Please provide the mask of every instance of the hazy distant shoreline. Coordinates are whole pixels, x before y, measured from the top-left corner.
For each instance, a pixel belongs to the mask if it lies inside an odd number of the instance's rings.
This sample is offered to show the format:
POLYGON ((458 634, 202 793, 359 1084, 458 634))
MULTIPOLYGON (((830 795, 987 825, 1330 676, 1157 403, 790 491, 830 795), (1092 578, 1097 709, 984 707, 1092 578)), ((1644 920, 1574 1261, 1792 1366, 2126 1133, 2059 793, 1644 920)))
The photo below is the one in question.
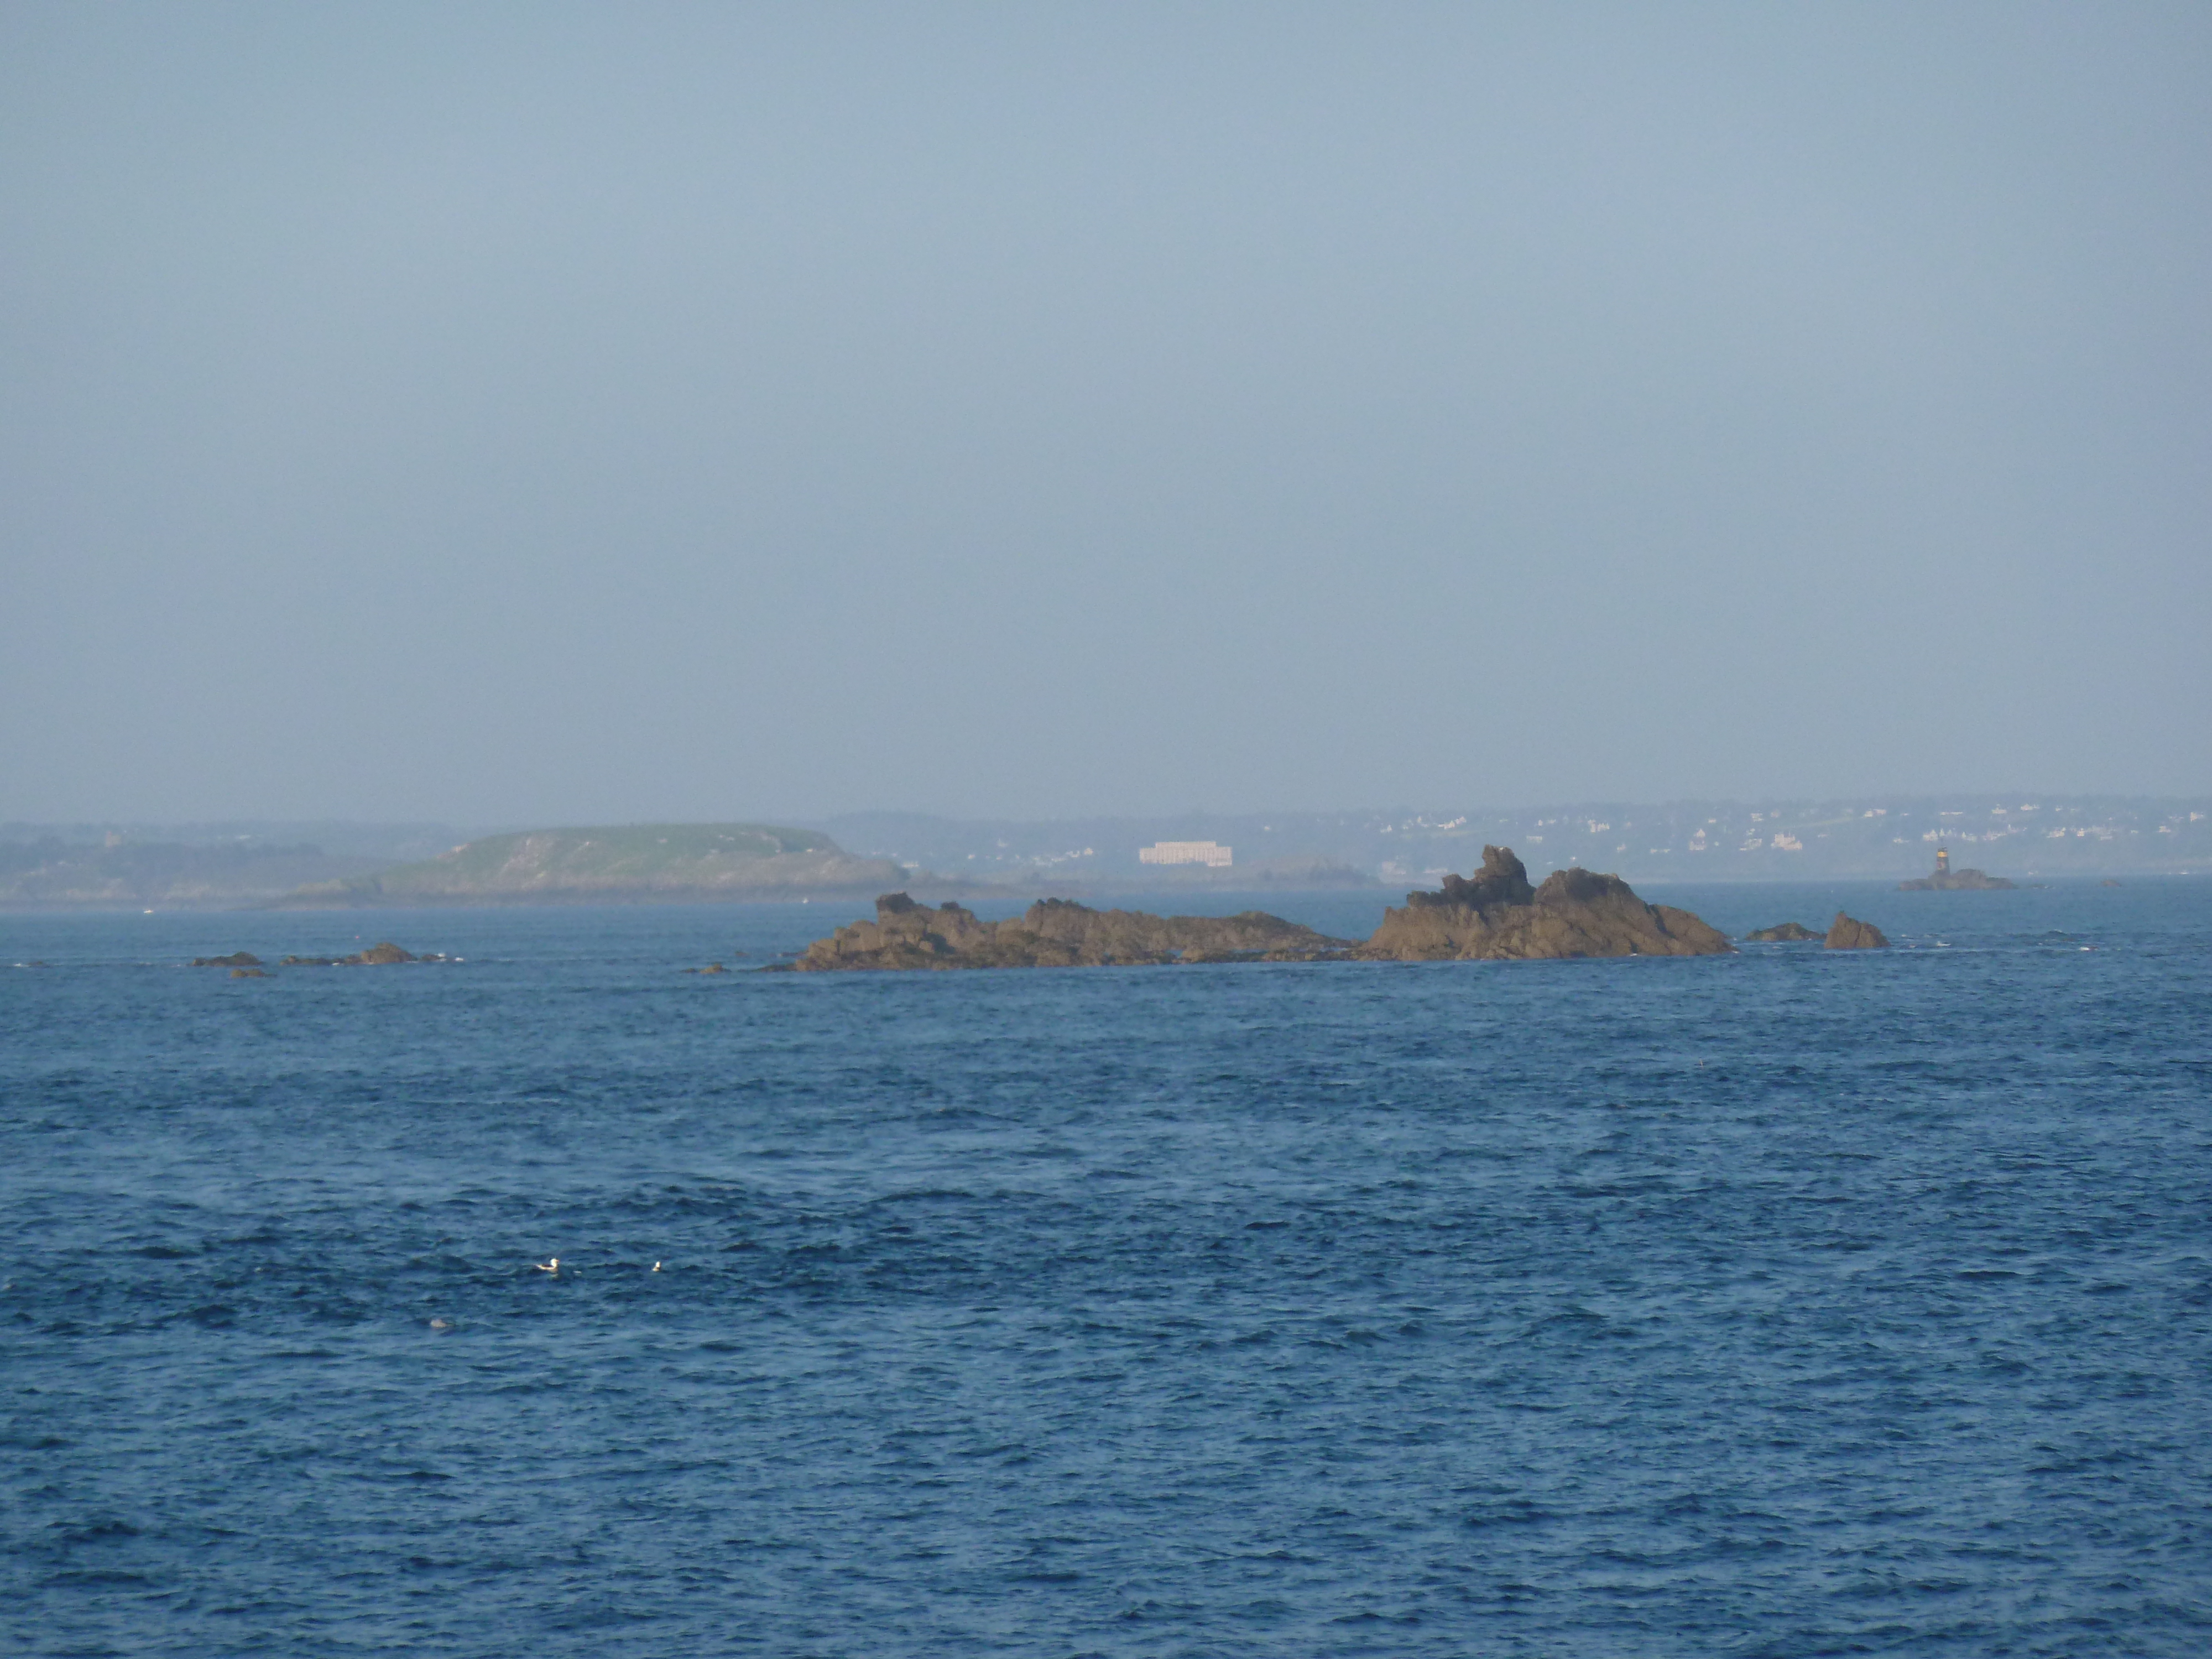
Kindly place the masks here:
POLYGON ((1474 867, 1486 842, 1516 847, 1534 872, 1578 866, 1647 884, 1862 880, 1891 884, 1928 874, 1936 849, 2017 883, 2212 872, 2212 797, 1961 796, 1770 803, 1597 804, 1495 811, 1176 815, 1030 821, 957 819, 893 811, 828 816, 798 824, 649 824, 478 834, 430 823, 0 824, 0 911, 296 908, 413 909, 455 906, 660 904, 865 899, 902 887, 935 900, 1409 890, 1474 867), (1227 867, 1144 864, 1145 848, 1206 841, 1231 850, 1227 867))

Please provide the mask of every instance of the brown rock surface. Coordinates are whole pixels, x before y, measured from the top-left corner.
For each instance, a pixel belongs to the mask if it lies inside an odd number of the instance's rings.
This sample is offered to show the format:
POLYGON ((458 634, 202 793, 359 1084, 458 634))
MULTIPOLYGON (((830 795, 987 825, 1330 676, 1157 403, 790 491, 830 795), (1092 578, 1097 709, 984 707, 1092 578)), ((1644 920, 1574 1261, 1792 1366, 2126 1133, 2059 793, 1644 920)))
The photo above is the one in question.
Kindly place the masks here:
POLYGON ((1483 867, 1470 878, 1447 876, 1440 891, 1408 893, 1407 907, 1387 911, 1383 923, 1356 955, 1367 960, 1538 959, 1632 956, 1690 956, 1732 952, 1729 939, 1689 911, 1644 903, 1619 877, 1573 868, 1554 872, 1540 887, 1531 888, 1522 862, 1508 848, 1486 846, 1483 867))
POLYGON ((1484 866, 1471 878, 1447 877, 1440 891, 1410 893, 1406 908, 1388 910, 1383 924, 1364 945, 1331 938, 1256 910, 1226 918, 1157 915, 1115 909, 1103 912, 1065 899, 1041 900, 1019 918, 989 924, 954 902, 931 908, 899 892, 878 898, 876 919, 852 923, 809 946, 791 966, 799 970, 1146 964, 1248 960, 1268 961, 1507 959, 1721 954, 1733 951, 1727 939, 1690 912, 1643 902, 1620 878, 1575 868, 1556 872, 1540 887, 1531 887, 1522 864, 1508 848, 1486 848, 1484 866))
POLYGON ((1794 921, 1789 921, 1772 927, 1755 931, 1744 936, 1747 942, 1768 943, 1820 941, 1824 935, 1794 921))
POLYGON ((1872 924, 1853 919, 1839 909, 1825 939, 1824 949, 1834 950, 1885 948, 1890 943, 1883 933, 1872 924))
POLYGON ((226 956, 195 957, 191 965, 195 967, 256 968, 262 966, 261 959, 249 952, 242 951, 226 956))
POLYGON ((792 966, 799 971, 1146 964, 1223 960, 1310 961, 1342 954, 1352 942, 1332 939, 1301 926, 1256 911, 1225 918, 1154 915, 1120 910, 1101 911, 1066 900, 1042 899, 1020 917, 990 924, 954 902, 933 908, 897 892, 878 898, 876 920, 852 923, 809 946, 792 966))

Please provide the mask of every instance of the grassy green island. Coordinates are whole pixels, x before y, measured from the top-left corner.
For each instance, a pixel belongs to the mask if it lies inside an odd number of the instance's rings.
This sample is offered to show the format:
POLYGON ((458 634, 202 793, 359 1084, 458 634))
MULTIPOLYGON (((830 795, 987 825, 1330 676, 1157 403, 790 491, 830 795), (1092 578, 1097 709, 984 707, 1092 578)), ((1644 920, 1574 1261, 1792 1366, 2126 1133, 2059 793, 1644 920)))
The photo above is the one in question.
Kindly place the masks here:
POLYGON ((350 908, 501 903, 683 902, 769 898, 848 892, 872 894, 913 874, 889 859, 855 859, 823 833, 780 826, 726 823, 626 825, 536 830, 481 837, 432 858, 366 875, 304 886, 281 902, 283 908, 350 908))

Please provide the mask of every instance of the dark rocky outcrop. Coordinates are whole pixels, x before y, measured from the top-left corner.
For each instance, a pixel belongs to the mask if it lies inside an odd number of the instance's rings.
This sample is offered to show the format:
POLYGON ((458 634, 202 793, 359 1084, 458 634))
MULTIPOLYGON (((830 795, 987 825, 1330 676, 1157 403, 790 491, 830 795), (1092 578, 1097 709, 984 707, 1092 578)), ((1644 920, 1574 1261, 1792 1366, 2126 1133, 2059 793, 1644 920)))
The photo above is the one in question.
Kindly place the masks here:
POLYGON ((1771 943, 1819 942, 1824 939, 1824 935, 1794 921, 1788 921, 1773 927, 1754 931, 1744 936, 1747 942, 1771 943))
POLYGON ((1704 955, 1730 952, 1728 939, 1689 912, 1644 903, 1619 878, 1573 868, 1555 872, 1537 888, 1509 848, 1486 848, 1484 866, 1471 878, 1449 877, 1439 892, 1413 892, 1364 945, 1331 938, 1256 910, 1225 918, 1158 915, 1121 910, 1101 911, 1060 898, 1039 901, 1020 918, 989 924, 954 902, 932 908, 900 892, 878 898, 875 921, 854 922, 810 946, 791 966, 799 970, 1060 966, 1216 962, 1404 961, 1704 955))
POLYGON ((265 979, 273 977, 260 967, 237 967, 230 969, 229 977, 235 979, 265 979))
POLYGON ((1483 866, 1469 878, 1447 873, 1437 892, 1418 891, 1407 894, 1409 908, 1444 910, 1528 905, 1534 901, 1535 891, 1528 880, 1525 866, 1508 848, 1485 846, 1483 866))
POLYGON ((262 966, 261 959, 249 952, 242 951, 226 956, 195 957, 191 965, 197 967, 215 967, 237 969, 257 968, 262 966))
POLYGON ((1508 848, 1485 847, 1483 867, 1470 878, 1447 877, 1440 891, 1408 893, 1407 907, 1387 911, 1383 924, 1356 954, 1364 960, 1534 959, 1721 954, 1734 950, 1726 938, 1689 911, 1645 903, 1618 877, 1574 868, 1555 871, 1540 886, 1530 887, 1523 864, 1508 848))
POLYGON ((1824 941, 1824 948, 1830 950, 1873 949, 1887 947, 1890 942, 1879 928, 1869 923, 1853 919, 1839 909, 1824 941))
POLYGON ((445 957, 438 952, 419 957, 389 941, 385 940, 352 956, 334 958, 288 956, 282 959, 282 966, 341 966, 388 965, 418 962, 428 963, 446 961, 445 957))
POLYGON ((1224 918, 1155 915, 1120 910, 1099 911, 1067 900, 1042 899, 1020 917, 991 924, 954 902, 933 908, 901 892, 878 897, 876 920, 854 922, 808 947, 791 966, 799 971, 1156 964, 1231 960, 1310 961, 1342 956, 1352 941, 1333 939, 1298 925, 1256 911, 1224 918))

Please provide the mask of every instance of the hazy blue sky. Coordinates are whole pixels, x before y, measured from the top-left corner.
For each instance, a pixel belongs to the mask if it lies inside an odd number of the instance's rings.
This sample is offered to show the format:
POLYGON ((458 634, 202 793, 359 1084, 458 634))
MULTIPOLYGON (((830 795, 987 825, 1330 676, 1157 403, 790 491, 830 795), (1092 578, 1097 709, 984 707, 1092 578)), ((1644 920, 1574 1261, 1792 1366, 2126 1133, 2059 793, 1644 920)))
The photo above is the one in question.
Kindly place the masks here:
POLYGON ((0 817, 329 816, 507 822, 795 815, 873 806, 1008 814, 1968 789, 2212 789, 2212 5, 735 5, 36 4, 0 3, 0 817))

